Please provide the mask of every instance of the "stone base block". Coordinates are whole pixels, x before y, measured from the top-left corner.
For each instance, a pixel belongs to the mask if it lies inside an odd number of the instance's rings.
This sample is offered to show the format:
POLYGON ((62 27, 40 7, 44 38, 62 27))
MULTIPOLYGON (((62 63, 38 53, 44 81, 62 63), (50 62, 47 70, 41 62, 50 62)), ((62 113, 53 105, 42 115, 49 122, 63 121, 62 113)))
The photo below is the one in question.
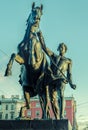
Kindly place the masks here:
POLYGON ((0 130, 72 130, 71 126, 68 120, 0 120, 0 130))

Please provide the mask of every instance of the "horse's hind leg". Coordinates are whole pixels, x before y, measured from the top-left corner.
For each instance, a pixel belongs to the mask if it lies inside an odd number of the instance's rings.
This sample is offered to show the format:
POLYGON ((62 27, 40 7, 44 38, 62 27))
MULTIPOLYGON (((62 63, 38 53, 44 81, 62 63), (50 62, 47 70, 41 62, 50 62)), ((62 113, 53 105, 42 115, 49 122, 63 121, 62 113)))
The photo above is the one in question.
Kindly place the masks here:
POLYGON ((45 87, 45 92, 39 97, 42 110, 42 119, 49 119, 50 117, 50 108, 49 104, 50 106, 49 93, 48 86, 45 87))
POLYGON ((26 106, 22 106, 24 107, 21 107, 19 114, 19 118, 24 118, 25 117, 24 112, 24 111, 26 108, 26 106))
POLYGON ((27 110, 28 109, 30 109, 30 96, 29 92, 25 91, 24 92, 24 96, 26 103, 27 110))
POLYGON ((47 119, 45 105, 46 107, 45 96, 43 95, 41 96, 39 96, 40 103, 42 111, 42 119, 47 119))
MULTIPOLYGON (((25 91, 25 89, 23 89, 25 101, 26 101, 26 105, 22 107, 21 107, 19 115, 19 118, 24 118, 25 117, 24 113, 25 109, 30 109, 30 96, 29 92, 25 91)), ((24 86, 23 88, 25 88, 24 86)))
POLYGON ((47 118, 50 119, 50 103, 49 90, 49 86, 47 84, 46 89, 45 97, 46 99, 46 104, 45 105, 47 118))

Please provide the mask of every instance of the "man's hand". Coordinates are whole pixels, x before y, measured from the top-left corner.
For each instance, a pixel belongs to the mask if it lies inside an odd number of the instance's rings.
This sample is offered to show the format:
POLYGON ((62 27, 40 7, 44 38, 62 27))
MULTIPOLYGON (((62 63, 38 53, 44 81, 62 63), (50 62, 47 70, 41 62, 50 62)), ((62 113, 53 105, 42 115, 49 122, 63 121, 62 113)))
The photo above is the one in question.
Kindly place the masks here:
POLYGON ((42 32, 39 30, 37 33, 38 37, 42 36, 42 32))
POLYGON ((74 84, 70 84, 70 85, 72 89, 76 89, 76 85, 74 84))

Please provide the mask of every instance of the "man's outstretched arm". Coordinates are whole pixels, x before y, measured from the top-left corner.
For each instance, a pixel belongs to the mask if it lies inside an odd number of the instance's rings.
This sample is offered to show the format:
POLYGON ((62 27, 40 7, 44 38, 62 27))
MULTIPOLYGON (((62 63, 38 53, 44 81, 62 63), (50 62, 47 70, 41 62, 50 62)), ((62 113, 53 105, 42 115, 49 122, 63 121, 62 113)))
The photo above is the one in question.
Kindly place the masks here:
POLYGON ((74 83, 73 85, 72 78, 72 62, 69 58, 69 61, 67 73, 67 78, 71 87, 71 88, 76 89, 76 85, 74 83))

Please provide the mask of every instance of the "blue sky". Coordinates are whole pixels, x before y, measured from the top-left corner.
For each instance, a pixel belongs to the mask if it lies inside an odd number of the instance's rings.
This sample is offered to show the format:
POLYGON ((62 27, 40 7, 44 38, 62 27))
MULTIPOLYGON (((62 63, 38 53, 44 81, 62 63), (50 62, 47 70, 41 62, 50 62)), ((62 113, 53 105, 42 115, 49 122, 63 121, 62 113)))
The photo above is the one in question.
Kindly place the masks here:
POLYGON ((8 61, 10 57, 11 53, 16 52, 17 47, 18 43, 20 43, 23 38, 25 32, 26 26, 26 20, 31 10, 31 8, 32 2, 36 2, 36 5, 40 5, 42 3, 44 7, 43 11, 43 15, 41 19, 40 26, 40 28, 43 33, 47 47, 51 48, 57 55, 59 53, 55 50, 57 50, 57 47, 60 42, 64 42, 68 47, 68 50, 66 56, 72 59, 73 63, 72 71, 73 77, 73 81, 76 85, 77 83, 77 88, 75 91, 70 88, 68 84, 66 87, 65 96, 71 96, 73 95, 77 101, 77 105, 80 104, 77 109, 77 113, 78 117, 87 116, 88 114, 87 110, 88 108, 88 67, 87 69, 88 63, 88 12, 88 0, 63 0, 65 1, 59 0, 29 0, 6 0, 0 0, 0 90, 0 94, 4 94, 8 95, 13 94, 22 94, 22 89, 18 83, 19 68, 20 68, 18 64, 14 62, 13 69, 13 73, 12 77, 3 77, 4 72, 8 61), (86 104, 81 104, 84 103, 86 104))

